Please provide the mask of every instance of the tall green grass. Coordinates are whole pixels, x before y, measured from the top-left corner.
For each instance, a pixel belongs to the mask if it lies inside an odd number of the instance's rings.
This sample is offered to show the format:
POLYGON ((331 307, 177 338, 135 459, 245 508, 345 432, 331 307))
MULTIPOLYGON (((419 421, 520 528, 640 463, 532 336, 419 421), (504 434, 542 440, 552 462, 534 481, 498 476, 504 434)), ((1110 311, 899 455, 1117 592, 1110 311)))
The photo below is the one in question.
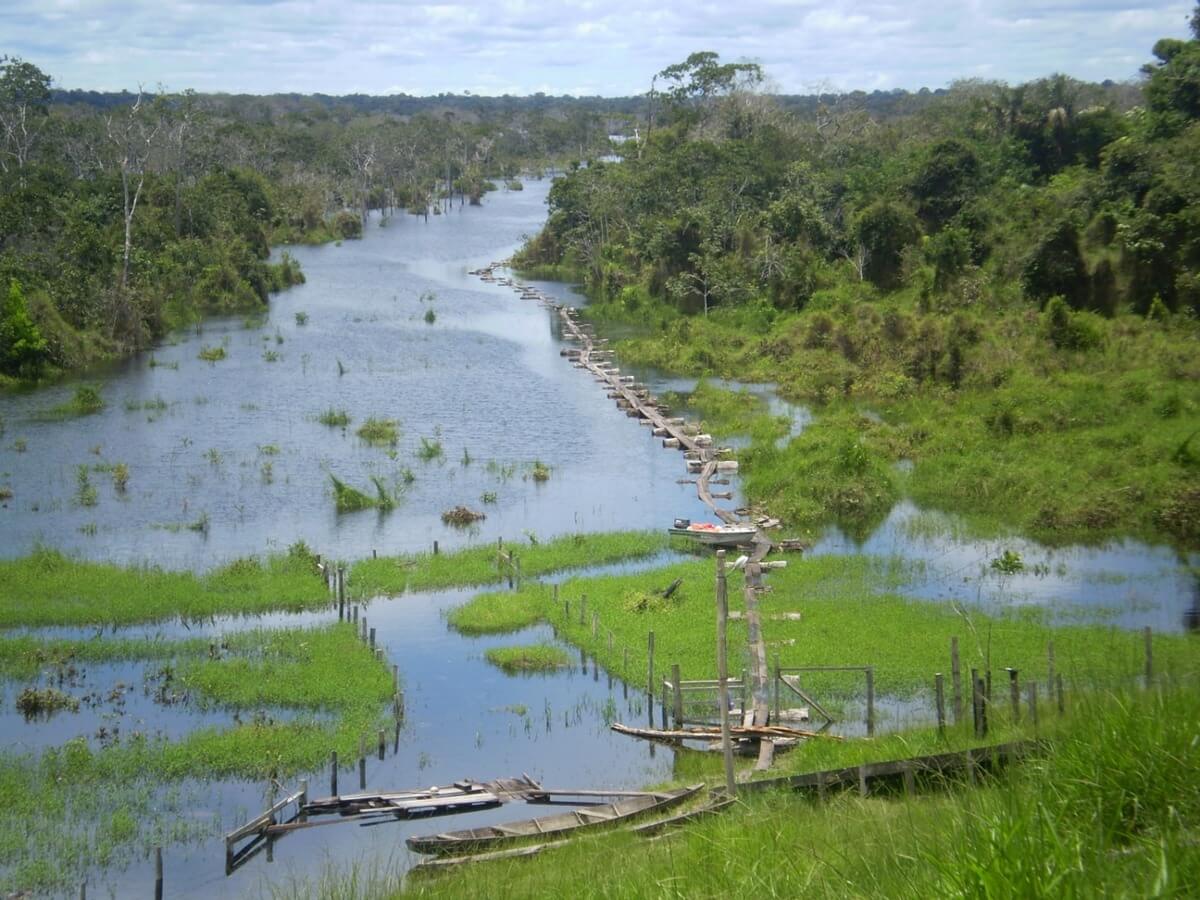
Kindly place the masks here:
POLYGON ((1200 756, 1195 749, 1200 696, 1190 687, 1165 691, 1101 693, 1086 699, 1066 722, 1055 726, 1048 753, 1013 766, 974 790, 959 781, 906 801, 901 794, 861 798, 855 791, 832 795, 826 803, 784 792, 742 797, 731 811, 690 825, 666 840, 650 841, 620 832, 578 840, 541 857, 470 866, 434 879, 413 879, 401 893, 379 877, 362 896, 499 897, 530 896, 615 897, 989 897, 1190 896, 1200 882, 1200 856, 1194 839, 1200 823, 1200 756))
MULTIPOLYGON (((497 546, 490 544, 442 554, 425 553, 361 560, 352 566, 349 587, 355 596, 402 593, 406 590, 432 590, 461 586, 493 584, 506 579, 508 570, 499 564, 497 546)), ((668 535, 651 532, 616 532, 603 534, 565 536, 536 544, 505 544, 502 550, 518 555, 522 576, 531 577, 568 569, 604 564, 655 555, 668 547, 668 535)))
POLYGON ((285 555, 237 560, 204 576, 152 567, 128 567, 74 560, 54 550, 40 549, 25 557, 0 561, 0 627, 74 625, 123 625, 175 617, 202 618, 220 614, 249 614, 277 610, 296 611, 319 608, 329 597, 306 549, 297 548, 285 555))

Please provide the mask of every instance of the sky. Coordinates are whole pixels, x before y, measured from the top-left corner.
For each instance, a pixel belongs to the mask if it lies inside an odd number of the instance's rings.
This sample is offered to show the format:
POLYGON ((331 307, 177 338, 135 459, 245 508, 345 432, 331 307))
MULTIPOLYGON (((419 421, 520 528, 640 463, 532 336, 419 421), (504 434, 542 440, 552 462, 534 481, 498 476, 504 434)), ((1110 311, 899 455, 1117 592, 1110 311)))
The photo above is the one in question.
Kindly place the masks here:
POLYGON ((373 0, 0 0, 0 55, 23 57, 54 77, 56 87, 102 90, 157 88, 237 93, 514 94, 632 95, 645 92, 654 73, 698 50, 714 50, 725 60, 760 63, 774 92, 805 93, 817 89, 939 88, 959 78, 997 79, 1014 83, 1058 72, 1089 80, 1133 80, 1157 38, 1187 36, 1192 2, 1152 2, 1135 5, 1121 0, 909 0, 900 3, 871 0, 694 0, 550 2, 527 0, 472 0, 436 3, 373 0))

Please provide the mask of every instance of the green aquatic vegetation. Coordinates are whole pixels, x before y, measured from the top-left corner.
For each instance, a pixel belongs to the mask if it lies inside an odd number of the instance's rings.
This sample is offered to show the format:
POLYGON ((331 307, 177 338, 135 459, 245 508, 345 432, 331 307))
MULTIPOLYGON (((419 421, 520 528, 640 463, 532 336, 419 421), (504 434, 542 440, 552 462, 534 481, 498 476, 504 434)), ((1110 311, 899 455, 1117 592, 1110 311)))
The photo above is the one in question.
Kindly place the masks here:
POLYGON ((80 704, 78 699, 54 687, 27 687, 16 697, 15 706, 19 712, 28 719, 36 717, 48 717, 62 710, 78 711, 80 704))
POLYGON ((386 419, 379 419, 372 417, 366 420, 359 428, 356 433, 358 437, 366 443, 375 446, 395 446, 398 441, 399 433, 399 424, 396 420, 386 419))
POLYGON ((100 388, 92 385, 79 385, 75 389, 70 399, 51 408, 41 418, 60 419, 79 417, 96 414, 103 410, 106 404, 100 392, 100 388))
POLYGON ((536 672, 552 671, 569 666, 571 657, 562 648, 545 643, 532 645, 488 648, 485 652, 485 658, 492 664, 510 673, 536 672))
MULTIPOLYGON (((457 586, 495 584, 506 577, 499 567, 496 546, 490 545, 439 554, 412 554, 361 560, 353 565, 350 586, 356 595, 397 594, 407 590, 430 590, 457 586)), ((533 577, 551 572, 650 556, 665 551, 668 545, 667 535, 654 532, 617 532, 591 535, 568 535, 530 547, 522 548, 519 554, 523 576, 533 577)))
POLYGON ((226 359, 227 354, 226 349, 223 345, 213 346, 204 345, 198 353, 198 358, 209 363, 214 363, 226 359))
POLYGON ((535 482, 543 483, 549 480, 551 476, 551 471, 550 467, 546 465, 539 460, 535 460, 532 464, 530 470, 531 476, 535 482))
POLYGON ((98 502, 98 492, 90 480, 89 467, 85 465, 79 465, 76 469, 76 484, 75 501, 79 506, 88 507, 95 506, 98 502))
MULTIPOLYGON (((1054 640, 1058 671, 1071 680, 1129 679, 1139 674, 1144 663, 1142 636, 1103 625, 1053 625, 1050 613, 1032 610, 988 614, 961 603, 923 601, 904 597, 899 590, 908 577, 907 567, 891 560, 859 556, 826 556, 790 561, 788 568, 766 575, 771 592, 763 597, 764 630, 772 665, 873 665, 877 693, 912 697, 930 690, 935 672, 948 672, 950 637, 959 638, 962 670, 990 668, 997 673, 1010 666, 1024 673, 1045 673, 1048 641, 1054 640)), ((696 561, 633 574, 571 579, 560 585, 560 603, 555 609, 544 586, 530 583, 509 594, 503 606, 526 609, 543 603, 542 619, 553 624, 561 637, 597 656, 602 665, 635 684, 646 683, 647 635, 652 629, 656 636, 656 667, 660 676, 678 663, 686 677, 711 678, 716 668, 712 618, 714 579, 711 561, 696 561), (631 598, 658 594, 677 578, 683 581, 668 603, 636 603, 631 598), (599 615, 600 632, 592 637, 591 614, 599 615), (587 595, 587 616, 580 622, 580 597, 587 595), (614 634, 614 650, 608 652, 608 631, 614 634)), ((1160 671, 1182 678, 1200 674, 1200 660, 1194 635, 1154 634, 1154 662, 1160 671)), ((831 697, 862 693, 862 675, 815 674, 805 677, 806 685, 831 697)), ((729 622, 730 647, 746 647, 745 620, 737 617, 729 622)), ((736 572, 729 579, 730 610, 742 610, 742 578, 736 572)))
POLYGON ((431 307, 426 309, 423 318, 426 324, 433 325, 436 321, 437 316, 434 309, 431 307))
POLYGON ((127 567, 72 559, 59 552, 43 548, 21 558, 0 560, 0 627, 30 626, 124 625, 172 618, 195 619, 223 614, 316 609, 328 602, 327 591, 309 555, 296 553, 238 560, 204 575, 148 567, 127 567))
POLYGON ((335 476, 330 474, 334 495, 336 509, 338 513, 348 513, 377 507, 377 503, 375 499, 342 481, 335 476))
POLYGON ((123 494, 127 491, 129 479, 129 469, 126 463, 117 463, 112 466, 111 471, 114 487, 118 493, 123 494))
POLYGON ((281 355, 279 352, 272 350, 265 350, 263 353, 263 360, 267 363, 273 363, 277 362, 281 359, 281 355))
POLYGON ((297 311, 294 315, 294 319, 297 326, 306 326, 309 320, 309 315, 303 311, 297 311))
POLYGON ((497 493, 493 491, 484 491, 481 495, 481 502, 485 504, 495 504, 497 501, 497 493))
POLYGON ((423 436, 420 439, 420 444, 416 452, 418 458, 423 461, 427 462, 444 457, 444 449, 440 440, 435 437, 431 439, 423 436))
POLYGON ((154 638, 120 638, 107 635, 85 639, 58 639, 46 640, 30 635, 0 636, 0 678, 19 682, 36 680, 43 672, 52 675, 77 667, 95 663, 109 663, 133 660, 154 660, 206 653, 210 642, 203 639, 171 641, 154 638))
POLYGON ((317 416, 317 421, 321 424, 331 427, 338 427, 345 428, 350 424, 351 418, 348 412, 343 409, 337 409, 330 407, 317 416))
POLYGON ((518 631, 538 623, 546 613, 547 593, 543 586, 525 588, 520 592, 499 592, 478 594, 467 603, 450 610, 446 618, 451 627, 462 633, 472 635, 507 633, 518 631))

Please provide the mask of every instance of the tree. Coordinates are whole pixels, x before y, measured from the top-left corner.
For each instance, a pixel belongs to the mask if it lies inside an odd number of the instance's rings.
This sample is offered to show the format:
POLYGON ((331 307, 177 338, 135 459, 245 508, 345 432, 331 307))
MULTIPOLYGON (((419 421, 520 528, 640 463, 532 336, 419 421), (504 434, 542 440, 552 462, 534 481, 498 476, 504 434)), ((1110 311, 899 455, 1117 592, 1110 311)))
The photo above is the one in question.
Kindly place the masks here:
MULTIPOLYGON (((914 243, 919 236, 920 231, 916 218, 909 209, 897 203, 880 199, 868 207, 857 216, 854 225, 854 236, 865 252, 863 260, 863 269, 866 276, 879 287, 888 289, 898 284, 901 267, 901 255, 904 248, 914 243)), ((856 252, 856 256, 863 257, 862 252, 856 252)))
POLYGON ((0 315, 0 370, 13 375, 35 375, 47 356, 48 345, 36 325, 29 316, 24 295, 19 282, 12 280, 0 315))
POLYGON ((0 171, 8 172, 12 166, 19 170, 24 168, 47 121, 51 79, 36 66, 17 57, 0 56, 0 171))
POLYGON ((1090 287, 1088 274, 1080 249, 1077 230, 1071 222, 1063 220, 1046 235, 1026 261, 1022 275, 1022 281, 1025 292, 1032 299, 1046 301, 1053 297, 1062 297, 1072 308, 1079 309, 1085 307, 1089 301, 1090 287))
POLYGON ((123 196, 124 243, 121 274, 119 282, 119 293, 124 294, 127 288, 132 246, 132 225, 146 177, 146 168, 162 119, 150 117, 140 87, 135 102, 123 113, 107 116, 106 129, 109 140, 114 146, 120 171, 123 196))
POLYGON ((936 231, 958 213, 973 193, 979 173, 979 164, 974 151, 966 144, 956 139, 947 139, 935 144, 914 178, 911 190, 918 203, 918 213, 930 231, 936 231))
POLYGON ((1155 44, 1152 51, 1158 62, 1144 66, 1142 71, 1150 77, 1145 92, 1149 106, 1158 116, 1158 126, 1167 133, 1174 133, 1192 120, 1200 118, 1200 4, 1190 22, 1195 39, 1188 41, 1165 38, 1155 44))

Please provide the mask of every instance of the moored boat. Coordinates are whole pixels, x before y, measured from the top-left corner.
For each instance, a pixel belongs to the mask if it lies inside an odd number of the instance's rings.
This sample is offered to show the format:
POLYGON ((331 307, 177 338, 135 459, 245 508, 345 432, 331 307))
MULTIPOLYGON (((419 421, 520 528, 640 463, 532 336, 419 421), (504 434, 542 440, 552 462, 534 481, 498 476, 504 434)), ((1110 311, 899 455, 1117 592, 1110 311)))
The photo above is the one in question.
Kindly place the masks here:
POLYGON ((428 854, 451 854, 484 851, 528 838, 536 838, 542 841, 562 839, 581 829, 593 830, 617 824, 652 811, 662 810, 680 804, 700 791, 704 785, 697 784, 678 789, 622 798, 612 803, 583 807, 568 812, 521 821, 429 835, 409 837, 406 842, 411 851, 428 854))

